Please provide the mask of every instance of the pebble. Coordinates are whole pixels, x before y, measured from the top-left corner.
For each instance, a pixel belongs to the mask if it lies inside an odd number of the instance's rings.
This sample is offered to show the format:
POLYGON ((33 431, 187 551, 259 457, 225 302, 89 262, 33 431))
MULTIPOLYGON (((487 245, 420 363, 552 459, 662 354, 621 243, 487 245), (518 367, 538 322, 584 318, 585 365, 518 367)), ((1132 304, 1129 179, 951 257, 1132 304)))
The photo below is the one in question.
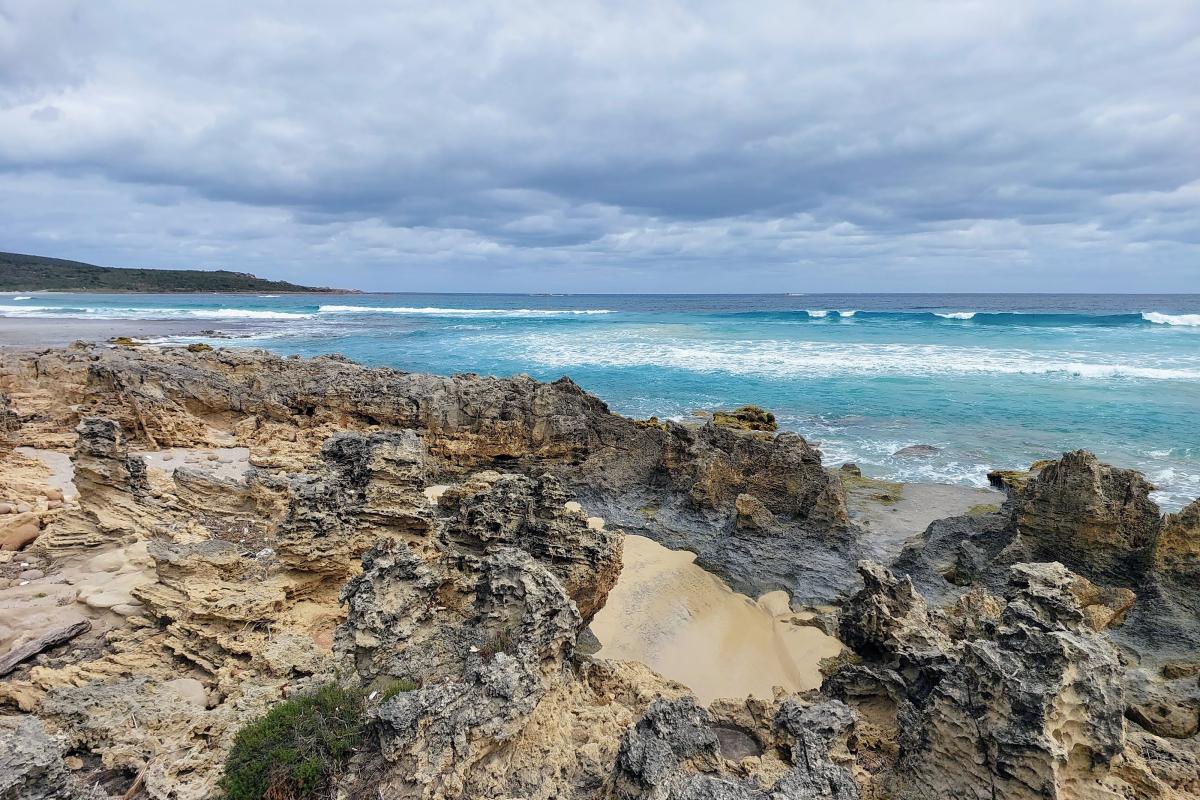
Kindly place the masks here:
POLYGON ((41 489, 40 493, 50 501, 61 501, 64 497, 62 489, 52 487, 41 489))
POLYGON ((12 505, 8 503, 0 503, 0 514, 6 514, 13 513, 14 509, 12 505))
POLYGON ((26 503, 19 503, 16 507, 16 511, 19 513, 27 513, 32 511, 32 507, 26 503))
POLYGON ((44 572, 37 569, 28 569, 21 572, 19 575, 20 579, 32 581, 44 577, 44 572))
POLYGON ((52 499, 47 502, 47 509, 57 509, 63 507, 63 501, 59 499, 52 499))
POLYGON ((207 461, 219 461, 219 456, 215 453, 211 453, 206 456, 207 461))
POLYGON ((110 610, 119 615, 125 617, 140 613, 143 609, 142 604, 126 603, 121 603, 116 605, 112 606, 110 610))
POLYGON ((64 765, 69 769, 75 771, 82 769, 84 765, 83 760, 77 756, 68 756, 63 758, 64 765))

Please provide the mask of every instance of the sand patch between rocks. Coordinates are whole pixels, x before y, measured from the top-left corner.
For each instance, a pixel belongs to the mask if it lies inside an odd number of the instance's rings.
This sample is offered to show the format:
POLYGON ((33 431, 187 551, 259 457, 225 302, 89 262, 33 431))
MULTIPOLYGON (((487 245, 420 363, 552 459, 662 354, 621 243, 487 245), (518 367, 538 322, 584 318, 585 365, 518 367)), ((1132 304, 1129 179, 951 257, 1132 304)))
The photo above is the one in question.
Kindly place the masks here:
POLYGON ((623 570, 604 607, 590 624, 602 646, 595 657, 638 661, 692 689, 704 704, 721 697, 743 698, 749 696, 771 699, 774 685, 795 692, 820 686, 819 660, 840 653, 841 643, 812 626, 794 624, 803 616, 791 612, 784 592, 771 592, 757 601, 732 591, 723 581, 694 564, 694 553, 670 550, 643 536, 627 535, 624 540, 623 570))

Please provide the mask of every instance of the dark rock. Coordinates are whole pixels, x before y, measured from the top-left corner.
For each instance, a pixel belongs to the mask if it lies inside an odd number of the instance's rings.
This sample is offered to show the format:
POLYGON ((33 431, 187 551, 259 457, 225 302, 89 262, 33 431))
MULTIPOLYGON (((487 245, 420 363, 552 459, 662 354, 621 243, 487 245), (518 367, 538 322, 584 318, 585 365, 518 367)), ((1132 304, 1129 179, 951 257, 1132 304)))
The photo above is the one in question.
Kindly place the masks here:
POLYGON ((923 444, 919 444, 904 447, 893 453, 893 457, 906 458, 921 458, 931 456, 941 452, 940 448, 931 445, 923 444))
POLYGON ((712 416, 713 422, 717 425, 742 430, 772 432, 777 431, 777 425, 774 415, 757 406, 747 405, 731 411, 713 411, 712 416))
POLYGON ((1134 586, 1147 571, 1159 522, 1159 508, 1148 496, 1154 487, 1139 473, 1102 464, 1086 450, 1064 454, 1061 460, 1045 467, 1028 483, 1019 500, 1016 520, 1020 536, 1032 560, 1058 560, 1087 577, 1126 586, 1134 586))
POLYGON ((40 719, 29 716, 2 716, 0 720, 0 797, 4 800, 107 800, 107 795, 99 789, 80 784, 64 764, 60 745, 47 734, 40 719))

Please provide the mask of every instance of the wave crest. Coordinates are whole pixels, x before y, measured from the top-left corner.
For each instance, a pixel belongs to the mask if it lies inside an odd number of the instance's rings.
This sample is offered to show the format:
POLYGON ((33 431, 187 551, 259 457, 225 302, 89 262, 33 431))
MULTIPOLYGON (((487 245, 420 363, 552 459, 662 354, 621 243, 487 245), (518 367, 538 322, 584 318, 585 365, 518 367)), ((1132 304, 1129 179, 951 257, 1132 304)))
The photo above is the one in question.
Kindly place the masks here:
POLYGON ((484 317, 527 317, 577 315, 595 315, 616 313, 608 309, 480 309, 437 307, 384 307, 341 305, 320 305, 318 311, 322 313, 364 313, 410 315, 484 317))
POLYGON ((961 311, 959 312, 934 312, 935 316, 945 319, 960 320, 969 320, 975 317, 978 312, 970 311, 961 311))
POLYGON ((1143 312, 1141 315, 1142 319, 1148 322, 1173 326, 1196 327, 1200 327, 1200 314, 1187 314, 1173 315, 1157 312, 1143 312))

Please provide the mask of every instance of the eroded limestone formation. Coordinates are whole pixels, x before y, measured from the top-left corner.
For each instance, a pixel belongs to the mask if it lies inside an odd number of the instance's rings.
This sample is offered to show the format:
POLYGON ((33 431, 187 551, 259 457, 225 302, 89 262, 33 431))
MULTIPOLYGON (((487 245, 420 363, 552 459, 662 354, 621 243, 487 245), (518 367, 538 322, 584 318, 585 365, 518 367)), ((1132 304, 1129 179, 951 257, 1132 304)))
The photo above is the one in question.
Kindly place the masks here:
POLYGON ((814 798, 1182 798, 1200 795, 1200 685, 1196 684, 1197 504, 1162 519, 1142 477, 1076 452, 1008 482, 1010 501, 998 512, 937 521, 890 566, 859 562, 867 532, 849 524, 843 484, 802 436, 775 432, 759 410, 686 424, 622 419, 570 381, 427 376, 361 367, 339 357, 286 359, 252 351, 80 347, 0 356, 0 425, 16 443, 71 453, 78 497, 40 495, 27 540, 5 557, 0 599, 33 620, 84 623, 68 638, 37 645, 0 684, 0 744, 19 738, 19 765, 1 770, 0 797, 122 796, 134 785, 151 798, 212 799, 235 732, 279 701, 332 681, 364 688, 372 729, 338 788, 344 798, 611 798, 791 800, 814 798), (638 664, 593 658, 587 627, 620 575, 622 529, 696 552, 698 563, 750 595, 784 588, 794 600, 841 604, 814 617, 849 648, 826 664, 820 691, 699 704, 687 689, 638 664))

